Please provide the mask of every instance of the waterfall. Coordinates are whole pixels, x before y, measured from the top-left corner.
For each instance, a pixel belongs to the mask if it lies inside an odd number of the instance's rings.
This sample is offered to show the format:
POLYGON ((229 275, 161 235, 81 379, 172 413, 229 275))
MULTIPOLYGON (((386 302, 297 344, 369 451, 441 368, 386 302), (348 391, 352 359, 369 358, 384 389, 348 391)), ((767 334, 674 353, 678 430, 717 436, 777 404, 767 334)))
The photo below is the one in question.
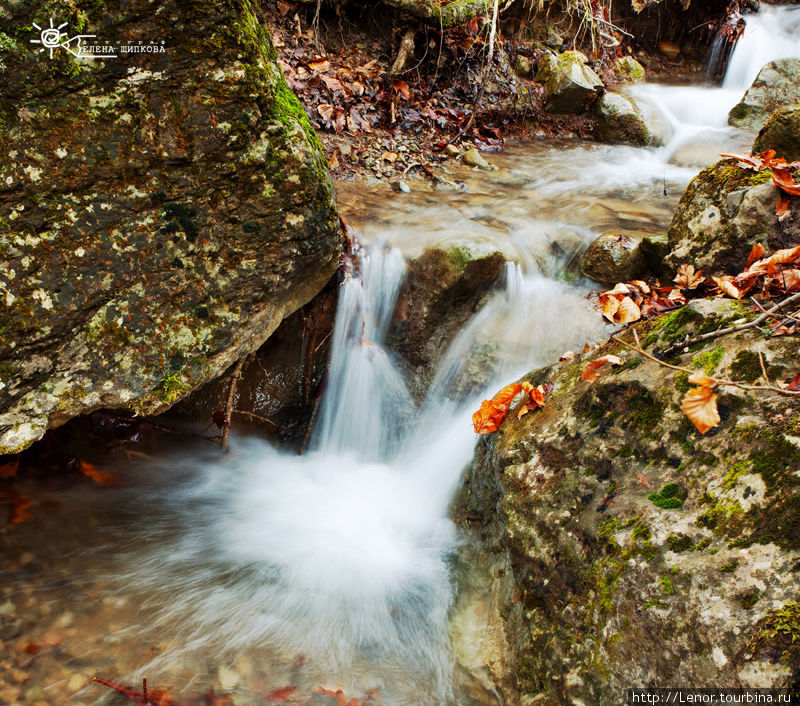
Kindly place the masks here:
POLYGON ((800 57, 800 6, 774 6, 763 4, 759 14, 747 16, 744 33, 738 41, 728 64, 722 88, 743 92, 749 87, 763 66, 769 62, 779 59, 793 57, 800 57))

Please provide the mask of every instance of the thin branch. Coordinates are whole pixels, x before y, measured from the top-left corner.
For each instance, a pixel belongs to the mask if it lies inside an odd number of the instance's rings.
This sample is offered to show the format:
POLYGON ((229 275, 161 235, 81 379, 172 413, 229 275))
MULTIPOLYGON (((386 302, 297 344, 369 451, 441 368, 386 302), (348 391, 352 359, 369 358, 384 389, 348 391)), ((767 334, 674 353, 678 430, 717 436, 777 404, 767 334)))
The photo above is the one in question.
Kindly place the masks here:
POLYGON ((225 422, 222 435, 221 444, 222 450, 227 452, 229 449, 229 438, 235 399, 239 379, 241 378, 242 369, 246 359, 250 356, 245 356, 236 363, 231 376, 231 380, 228 392, 225 410, 225 422))
POLYGON ((782 307, 800 300, 800 292, 797 292, 776 305, 752 321, 747 323, 716 330, 675 344, 662 351, 659 351, 659 355, 667 357, 679 352, 685 352, 685 349, 694 344, 744 330, 757 327, 782 307))
MULTIPOLYGON (((748 391, 766 391, 776 393, 781 395, 795 397, 800 396, 800 391, 792 391, 774 386, 770 384, 762 386, 745 384, 740 382, 717 378, 708 377, 713 385, 729 386, 748 391)), ((637 332, 633 330, 636 345, 624 341, 615 335, 610 336, 610 339, 636 352, 661 366, 694 375, 697 371, 685 367, 669 364, 652 355, 643 349, 640 344, 637 332)))
POLYGON ((767 373, 762 352, 759 350, 758 354, 760 366, 762 371, 763 377, 766 383, 771 386, 772 384, 767 373))
POLYGON ((264 422, 269 424, 273 426, 278 429, 286 429, 284 427, 267 418, 245 410, 234 409, 231 414, 236 414, 248 417, 255 420, 264 422))

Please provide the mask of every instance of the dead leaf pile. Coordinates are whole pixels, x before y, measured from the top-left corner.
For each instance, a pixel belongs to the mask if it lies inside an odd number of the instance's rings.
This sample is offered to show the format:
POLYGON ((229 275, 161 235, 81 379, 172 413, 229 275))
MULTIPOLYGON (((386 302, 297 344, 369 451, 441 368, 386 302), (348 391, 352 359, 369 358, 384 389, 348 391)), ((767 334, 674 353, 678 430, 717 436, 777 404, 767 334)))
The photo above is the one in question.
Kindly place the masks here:
POLYGON ((499 392, 490 400, 484 400, 479 410, 474 413, 472 419, 475 432, 479 434, 487 434, 496 431, 508 413, 512 402, 520 393, 524 393, 525 396, 517 412, 517 418, 520 418, 529 412, 544 407, 546 397, 553 389, 552 383, 548 383, 534 387, 528 382, 509 384, 499 392))

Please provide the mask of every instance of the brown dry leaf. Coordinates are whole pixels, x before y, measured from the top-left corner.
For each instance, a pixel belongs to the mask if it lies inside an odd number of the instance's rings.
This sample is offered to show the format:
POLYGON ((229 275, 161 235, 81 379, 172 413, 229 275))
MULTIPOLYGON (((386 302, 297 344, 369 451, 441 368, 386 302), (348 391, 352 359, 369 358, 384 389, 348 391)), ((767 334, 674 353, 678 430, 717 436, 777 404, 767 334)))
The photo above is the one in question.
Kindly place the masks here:
POLYGON ((528 413, 540 408, 544 407, 546 395, 552 388, 552 382, 547 385, 540 385, 535 387, 526 381, 522 383, 522 390, 528 395, 528 399, 520 408, 517 413, 518 419, 528 413))
POLYGON ((308 63, 308 67, 313 71, 320 73, 324 73, 330 70, 331 65, 329 60, 324 57, 318 57, 318 58, 308 63))
POLYGON ((333 117, 334 113, 334 106, 330 104, 324 104, 324 103, 317 106, 317 110, 320 115, 324 120, 329 121, 333 117))
POLYGON ((396 94, 398 94, 406 100, 410 100, 411 96, 410 88, 406 82, 402 80, 395 80, 393 83, 393 87, 396 94))
POLYGON ((717 277, 712 277, 711 279, 724 294, 737 300, 742 298, 745 292, 738 288, 729 280, 717 277))
POLYGON ((768 258, 755 262, 752 266, 750 270, 764 272, 777 265, 792 263, 800 257, 800 246, 794 246, 796 247, 779 250, 774 253, 768 258))
POLYGON ((618 317, 619 323, 624 324, 630 323, 639 320, 641 317, 641 308, 629 297, 624 297, 620 302, 618 317))
POLYGON ((683 289, 695 289, 705 280, 702 271, 696 271, 694 265, 690 264, 683 264, 678 267, 677 275, 673 281, 679 287, 683 289))
POLYGON ((398 154, 394 152, 387 152, 389 151, 383 153, 381 159, 388 162, 392 163, 396 162, 397 158, 398 158, 398 154))
POLYGON ((791 172, 785 169, 776 169, 773 171, 772 180, 784 193, 795 196, 800 195, 800 185, 795 182, 791 172))
POLYGON ((605 371, 600 369, 607 365, 619 365, 623 362, 618 356, 612 355, 606 355, 592 361, 586 365, 581 374, 581 378, 591 383, 593 383, 603 375, 605 371))
POLYGON ((344 93, 344 89, 341 83, 337 79, 327 76, 323 75, 321 78, 323 82, 328 89, 334 93, 344 93))
POLYGON ((560 356, 559 361, 569 361, 574 359, 578 356, 573 352, 574 351, 568 350, 560 356))
POLYGON ((494 396, 493 400, 484 400, 481 405, 481 408, 473 414, 472 419, 475 432, 479 434, 491 433, 497 430, 507 414, 510 403, 513 399, 522 389, 521 384, 512 384, 507 386, 494 396))
POLYGON ((682 398, 681 409, 695 426, 702 435, 719 424, 720 418, 717 407, 717 394, 713 391, 714 381, 703 373, 699 371, 689 376, 689 382, 700 386, 691 388, 682 398))
POLYGON ((764 246, 760 243, 756 243, 752 249, 745 265, 745 272, 749 269, 751 265, 762 257, 765 251, 764 246))
POLYGON ((800 291, 800 269, 788 269, 776 274, 773 279, 773 283, 779 285, 781 289, 784 293, 792 293, 800 291))
POLYGON ((612 296, 607 298, 603 306, 603 316, 612 323, 614 323, 616 315, 620 308, 620 303, 618 299, 612 296))

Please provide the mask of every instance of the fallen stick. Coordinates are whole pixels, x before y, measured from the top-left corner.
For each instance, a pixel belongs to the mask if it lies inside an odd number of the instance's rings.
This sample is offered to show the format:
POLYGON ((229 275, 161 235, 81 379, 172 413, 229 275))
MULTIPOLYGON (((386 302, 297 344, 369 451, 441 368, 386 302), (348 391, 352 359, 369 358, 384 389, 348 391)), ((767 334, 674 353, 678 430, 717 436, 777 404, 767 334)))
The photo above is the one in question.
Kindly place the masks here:
POLYGON ((250 356, 245 356, 238 361, 235 366, 231 378, 231 382, 229 387, 225 410, 225 422, 222 434, 221 446, 223 451, 229 451, 229 438, 235 399, 238 384, 245 361, 250 356))
POLYGON ((690 339, 686 339, 667 348, 662 351, 657 351, 657 354, 662 357, 669 357, 674 354, 680 352, 685 352, 685 349, 692 345, 726 335, 756 327, 780 309, 785 306, 800 300, 800 291, 785 299, 752 321, 750 322, 706 333, 690 339))

